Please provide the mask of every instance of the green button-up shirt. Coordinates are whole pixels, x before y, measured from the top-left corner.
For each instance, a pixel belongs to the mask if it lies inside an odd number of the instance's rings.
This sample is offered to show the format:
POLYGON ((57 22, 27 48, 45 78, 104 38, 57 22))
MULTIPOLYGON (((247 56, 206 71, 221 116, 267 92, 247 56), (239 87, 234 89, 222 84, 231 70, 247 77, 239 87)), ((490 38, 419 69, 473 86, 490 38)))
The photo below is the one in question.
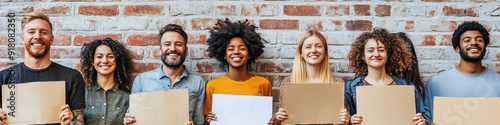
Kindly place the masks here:
POLYGON ((85 102, 86 106, 84 115, 85 119, 85 124, 90 125, 123 125, 123 119, 126 113, 129 106, 129 96, 130 94, 124 91, 120 90, 114 85, 109 89, 105 91, 96 81, 91 90, 85 88, 85 102))

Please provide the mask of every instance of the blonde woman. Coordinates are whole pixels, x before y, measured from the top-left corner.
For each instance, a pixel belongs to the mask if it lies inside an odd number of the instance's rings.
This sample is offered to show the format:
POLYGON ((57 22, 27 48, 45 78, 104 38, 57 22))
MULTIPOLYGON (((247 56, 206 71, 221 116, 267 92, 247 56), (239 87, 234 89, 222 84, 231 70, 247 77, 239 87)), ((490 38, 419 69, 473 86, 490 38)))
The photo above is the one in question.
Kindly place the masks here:
MULTIPOLYGON (((307 30, 302 36, 299 42, 296 53, 295 57, 291 76, 283 80, 282 83, 323 83, 344 82, 344 80, 339 77, 333 76, 330 69, 328 57, 328 48, 327 44, 326 39, 321 33, 315 30, 307 30)), ((286 112, 285 107, 280 107, 278 112, 276 114, 276 119, 278 124, 287 119, 288 114, 286 112)), ((349 117, 348 113, 344 113, 343 115, 341 114, 340 119, 347 124, 349 117)), ((345 109, 342 111, 347 112, 347 110, 345 109)))

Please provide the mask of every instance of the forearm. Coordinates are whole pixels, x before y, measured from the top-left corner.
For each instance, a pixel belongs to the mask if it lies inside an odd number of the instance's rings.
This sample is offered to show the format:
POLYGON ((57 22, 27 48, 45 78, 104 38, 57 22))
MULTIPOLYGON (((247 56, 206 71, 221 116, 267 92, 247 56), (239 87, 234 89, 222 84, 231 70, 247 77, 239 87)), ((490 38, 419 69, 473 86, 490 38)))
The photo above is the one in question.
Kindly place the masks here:
POLYGON ((73 120, 71 121, 71 125, 84 125, 84 109, 77 109, 72 111, 73 115, 73 120))

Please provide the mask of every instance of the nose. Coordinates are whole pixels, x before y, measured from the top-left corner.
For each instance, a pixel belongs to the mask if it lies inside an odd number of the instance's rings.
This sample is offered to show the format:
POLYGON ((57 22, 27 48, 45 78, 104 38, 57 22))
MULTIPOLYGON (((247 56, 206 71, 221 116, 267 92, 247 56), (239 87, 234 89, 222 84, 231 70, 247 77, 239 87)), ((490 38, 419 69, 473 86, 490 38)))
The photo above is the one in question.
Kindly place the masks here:
POLYGON ((240 54, 240 50, 239 49, 235 49, 234 54, 240 54))
POLYGON ((471 40, 470 44, 474 44, 474 45, 478 44, 478 41, 475 39, 471 39, 471 40))
POLYGON ((107 63, 110 61, 108 60, 109 58, 105 56, 104 56, 101 62, 102 63, 106 64, 107 63))
POLYGON ((379 56, 380 54, 378 50, 379 49, 375 50, 374 55, 375 56, 379 56))
POLYGON ((176 51, 176 49, 175 44, 170 44, 172 45, 168 46, 168 50, 169 49, 172 51, 176 51))
POLYGON ((41 40, 42 37, 41 36, 40 32, 36 32, 34 35, 33 39, 37 40, 41 40))
POLYGON ((313 46, 312 49, 313 50, 310 52, 315 53, 319 52, 317 47, 313 46))

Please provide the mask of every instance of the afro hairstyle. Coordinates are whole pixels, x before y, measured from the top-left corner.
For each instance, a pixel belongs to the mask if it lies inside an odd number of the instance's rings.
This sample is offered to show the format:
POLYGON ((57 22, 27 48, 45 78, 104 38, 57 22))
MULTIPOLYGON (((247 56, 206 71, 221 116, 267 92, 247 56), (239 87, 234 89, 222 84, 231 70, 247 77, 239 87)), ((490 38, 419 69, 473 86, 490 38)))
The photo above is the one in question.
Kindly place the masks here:
POLYGON ((263 43, 266 42, 255 30, 258 28, 247 20, 232 22, 227 18, 224 20, 218 20, 212 30, 210 30, 210 38, 208 38, 206 42, 209 46, 208 50, 209 52, 209 56, 218 60, 223 67, 229 66, 225 58, 226 54, 226 50, 229 43, 232 38, 238 37, 242 39, 244 44, 247 46, 249 54, 249 59, 248 57, 247 65, 254 63, 263 52, 264 52, 263 48, 265 47, 263 43))

